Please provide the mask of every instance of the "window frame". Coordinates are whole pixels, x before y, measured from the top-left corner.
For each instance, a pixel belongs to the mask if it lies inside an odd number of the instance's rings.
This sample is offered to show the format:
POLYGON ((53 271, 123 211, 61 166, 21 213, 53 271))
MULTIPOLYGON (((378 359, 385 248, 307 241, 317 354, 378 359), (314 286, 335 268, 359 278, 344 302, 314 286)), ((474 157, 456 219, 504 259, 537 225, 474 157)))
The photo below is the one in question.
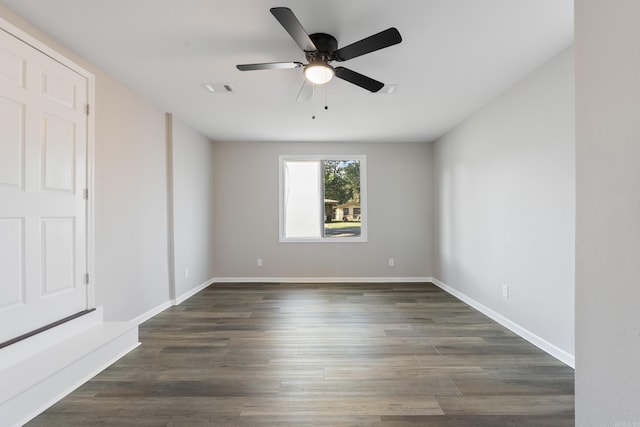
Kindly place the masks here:
POLYGON ((279 243, 368 243, 367 191, 366 155, 359 154, 357 155, 279 155, 279 243), (285 232, 286 228, 284 187, 285 183, 285 162, 290 161, 307 161, 311 162, 332 161, 349 160, 355 160, 360 162, 360 206, 362 214, 360 223, 361 227, 361 231, 360 236, 350 237, 324 237, 324 190, 323 167, 320 167, 320 175, 319 183, 323 200, 321 202, 320 222, 321 230, 320 237, 286 237, 285 232))

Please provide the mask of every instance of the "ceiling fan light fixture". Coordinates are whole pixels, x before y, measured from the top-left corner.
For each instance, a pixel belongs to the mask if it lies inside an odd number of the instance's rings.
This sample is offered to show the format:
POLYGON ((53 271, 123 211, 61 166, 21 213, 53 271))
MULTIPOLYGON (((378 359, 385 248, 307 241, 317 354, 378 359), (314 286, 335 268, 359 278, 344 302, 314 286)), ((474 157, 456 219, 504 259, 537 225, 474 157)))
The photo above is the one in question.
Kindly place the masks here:
POLYGON ((304 70, 304 74, 307 79, 312 83, 317 85, 321 85, 326 83, 330 81, 335 75, 335 71, 331 66, 326 63, 322 62, 313 62, 305 66, 304 70))

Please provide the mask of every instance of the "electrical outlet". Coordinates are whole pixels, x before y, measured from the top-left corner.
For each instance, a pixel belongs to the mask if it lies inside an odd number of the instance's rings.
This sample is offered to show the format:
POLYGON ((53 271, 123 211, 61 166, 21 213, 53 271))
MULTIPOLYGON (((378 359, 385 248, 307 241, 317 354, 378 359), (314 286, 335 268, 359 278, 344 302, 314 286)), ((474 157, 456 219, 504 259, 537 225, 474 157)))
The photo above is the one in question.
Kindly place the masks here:
POLYGON ((395 261, 394 258, 389 258, 388 263, 389 266, 392 267, 395 265, 395 261))
POLYGON ((508 299, 509 297, 509 286, 507 285, 503 285, 502 288, 502 295, 503 297, 508 299))
POLYGON ((189 276, 189 269, 187 268, 185 268, 184 271, 185 278, 188 278, 189 276))
POLYGON ((263 265, 263 260, 260 258, 258 258, 256 263, 257 267, 262 267, 263 265))

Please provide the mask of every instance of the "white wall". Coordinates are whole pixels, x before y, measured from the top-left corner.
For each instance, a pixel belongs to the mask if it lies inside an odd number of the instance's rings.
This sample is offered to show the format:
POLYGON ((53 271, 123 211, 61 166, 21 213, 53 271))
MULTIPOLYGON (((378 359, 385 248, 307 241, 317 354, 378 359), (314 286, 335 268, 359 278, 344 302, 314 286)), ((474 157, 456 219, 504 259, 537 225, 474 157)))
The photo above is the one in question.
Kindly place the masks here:
POLYGON ((632 427, 640 426, 640 56, 640 3, 636 0, 576 0, 576 23, 577 233, 576 266, 576 425, 583 427, 597 426, 632 427))
POLYGON ((575 192, 574 187, 575 163, 573 50, 565 51, 485 107, 434 144, 434 155, 436 190, 436 246, 435 277, 457 292, 497 313, 543 342, 546 348, 570 363, 574 352, 574 217, 575 192), (509 298, 502 297, 502 285, 509 286, 509 298))
POLYGON ((96 103, 92 109, 95 119, 95 191, 93 195, 95 206, 95 281, 97 305, 104 306, 105 320, 131 320, 168 301, 170 293, 168 269, 167 171, 165 115, 134 92, 60 44, 0 4, 0 16, 96 75, 96 103))
POLYGON ((211 283, 214 276, 213 265, 213 239, 214 235, 213 222, 214 195, 213 180, 213 143, 172 115, 168 115, 170 129, 172 193, 171 209, 172 213, 173 272, 176 298, 186 295, 203 285, 211 283))
POLYGON ((217 277, 237 279, 282 278, 356 278, 383 277, 422 278, 431 276, 432 228, 432 214, 431 145, 425 143, 236 143, 214 142, 215 219, 215 269, 217 277), (366 154, 368 199, 368 243, 279 243, 278 228, 279 155, 291 154, 336 155, 366 154), (256 258, 263 258, 263 267, 256 267, 256 258), (388 258, 395 258, 395 267, 388 267, 388 258))

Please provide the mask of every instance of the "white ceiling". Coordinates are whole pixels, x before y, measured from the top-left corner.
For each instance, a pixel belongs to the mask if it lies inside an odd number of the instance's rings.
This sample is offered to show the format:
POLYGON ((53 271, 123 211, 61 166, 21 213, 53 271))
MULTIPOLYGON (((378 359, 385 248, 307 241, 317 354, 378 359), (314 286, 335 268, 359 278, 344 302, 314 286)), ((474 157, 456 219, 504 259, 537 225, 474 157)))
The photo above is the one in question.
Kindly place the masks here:
POLYGON ((573 43, 573 0, 297 0, 0 0, 5 5, 138 92, 164 111, 172 113, 215 141, 433 141, 497 95, 573 43), (336 78, 318 91, 311 102, 299 103, 295 100, 303 80, 301 69, 240 72, 235 64, 305 60, 303 53, 268 10, 276 5, 290 7, 309 34, 322 31, 337 37, 339 48, 392 26, 401 32, 403 43, 339 64, 398 88, 394 94, 374 94, 336 78), (232 94, 208 93, 202 83, 227 83, 235 90, 232 94), (325 98, 330 109, 324 111, 325 98))

